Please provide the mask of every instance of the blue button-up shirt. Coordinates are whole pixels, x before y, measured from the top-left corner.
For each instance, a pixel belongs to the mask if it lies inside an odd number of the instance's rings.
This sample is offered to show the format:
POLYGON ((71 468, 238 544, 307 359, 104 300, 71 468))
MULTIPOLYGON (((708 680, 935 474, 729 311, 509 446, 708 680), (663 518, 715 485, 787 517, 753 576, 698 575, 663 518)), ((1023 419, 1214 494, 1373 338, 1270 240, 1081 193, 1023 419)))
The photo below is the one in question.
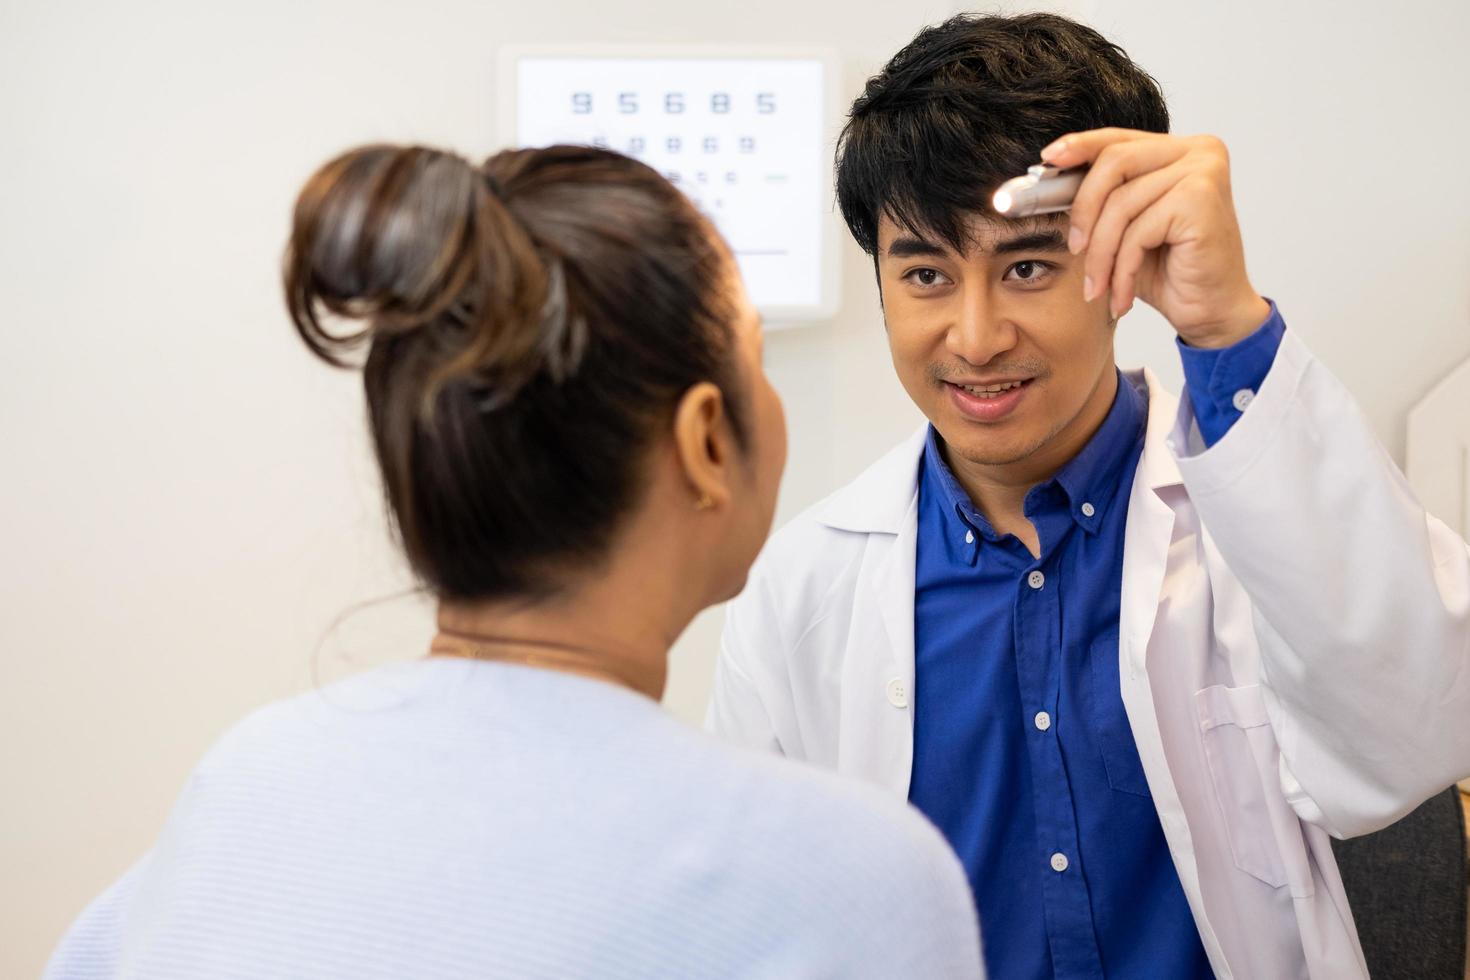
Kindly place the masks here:
MULTIPOLYGON (((961 488, 945 462, 941 440, 931 427, 920 475, 915 608, 915 744, 910 800, 943 831, 967 869, 981 918, 987 967, 993 978, 1211 977, 1210 968, 1160 826, 1121 700, 1117 649, 1123 548, 1128 496, 1143 447, 1148 394, 1120 375, 1118 394, 1102 425, 1083 449, 1052 479, 1030 490, 1023 506, 1041 541, 1038 559, 1013 535, 999 536, 961 488)), ((1221 352, 1181 347, 1188 393, 1206 445, 1218 441, 1246 409, 1274 359, 1284 328, 1273 303, 1270 319, 1250 337, 1221 352)))

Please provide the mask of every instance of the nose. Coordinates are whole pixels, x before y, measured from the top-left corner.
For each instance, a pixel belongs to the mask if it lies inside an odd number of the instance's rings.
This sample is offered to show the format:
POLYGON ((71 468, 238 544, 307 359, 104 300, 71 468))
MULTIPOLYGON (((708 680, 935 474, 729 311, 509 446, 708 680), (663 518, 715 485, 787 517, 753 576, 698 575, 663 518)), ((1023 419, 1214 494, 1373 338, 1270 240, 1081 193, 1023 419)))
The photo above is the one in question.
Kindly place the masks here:
POLYGON ((1013 349, 1017 342, 1017 327, 997 306, 984 288, 970 288, 965 290, 954 321, 947 330, 946 345, 949 352, 978 367, 1013 349))

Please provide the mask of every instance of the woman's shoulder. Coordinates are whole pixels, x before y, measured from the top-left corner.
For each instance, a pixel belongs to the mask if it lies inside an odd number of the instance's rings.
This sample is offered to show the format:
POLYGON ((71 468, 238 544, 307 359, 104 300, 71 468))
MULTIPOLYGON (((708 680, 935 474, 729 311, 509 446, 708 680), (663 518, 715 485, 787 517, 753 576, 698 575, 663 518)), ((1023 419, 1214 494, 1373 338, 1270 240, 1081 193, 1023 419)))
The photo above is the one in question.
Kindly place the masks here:
POLYGON ((791 760, 724 743, 701 731, 689 729, 671 755, 677 757, 670 775, 678 779, 689 766, 691 781, 674 798, 667 833, 670 851, 695 866, 706 864, 711 873, 692 876, 701 893, 707 895, 711 876, 724 881, 735 898, 725 907, 754 909, 752 915, 782 918, 795 936, 824 936, 830 950, 847 950, 853 958, 843 973, 856 976, 891 975, 974 976, 979 959, 973 900, 963 869, 940 833, 919 812, 886 790, 791 760))
POLYGON ((884 868, 891 862, 912 868, 916 862, 925 866, 925 873, 947 877, 955 858, 941 835, 915 808, 879 787, 804 763, 738 746, 705 732, 683 725, 680 750, 683 764, 702 774, 704 800, 690 799, 688 806, 718 809, 723 816, 710 816, 706 825, 722 828, 734 836, 765 840, 786 853, 781 860, 818 861, 831 870, 840 870, 846 857, 867 867, 884 868))
MULTIPOLYGON (((181 927, 207 914, 211 938, 242 950, 317 949, 345 922, 410 936, 465 914, 480 924, 466 960, 520 941, 512 912, 552 902, 554 936, 527 956, 582 955, 596 936, 631 935, 700 974, 709 954, 743 943, 752 961, 838 966, 834 975, 970 975, 976 953, 973 910, 962 871, 937 832, 899 798, 804 765, 739 749, 672 717, 651 700, 599 681, 495 664, 421 661, 353 677, 254 711, 223 736, 196 769, 154 851, 145 900, 131 902, 130 922, 181 927), (285 920, 252 918, 284 894, 312 909, 285 920), (668 948, 669 933, 689 938, 668 948)), ((345 963, 357 953, 332 947, 345 963)))
POLYGON ((389 725, 409 714, 431 710, 431 678, 422 668, 423 661, 406 661, 369 670, 260 705, 227 727, 201 758, 199 770, 216 771, 291 747, 302 740, 320 741, 334 734, 389 725))
MULTIPOLYGON (((192 810, 238 807, 240 799, 268 809, 291 797, 322 797, 321 807, 415 787, 416 792, 471 807, 496 808, 506 799, 554 799, 572 792, 593 807, 656 827, 663 838, 722 849, 750 874, 810 865, 812 881, 859 874, 889 875, 894 885, 923 878, 951 878, 955 859, 939 832, 912 807, 883 789, 809 765, 736 746, 675 718, 648 699, 603 682, 531 668, 443 660, 406 663, 369 672, 261 707, 230 728, 203 757, 184 794, 192 810)), ((625 831, 608 823, 603 829, 613 837, 625 831)))

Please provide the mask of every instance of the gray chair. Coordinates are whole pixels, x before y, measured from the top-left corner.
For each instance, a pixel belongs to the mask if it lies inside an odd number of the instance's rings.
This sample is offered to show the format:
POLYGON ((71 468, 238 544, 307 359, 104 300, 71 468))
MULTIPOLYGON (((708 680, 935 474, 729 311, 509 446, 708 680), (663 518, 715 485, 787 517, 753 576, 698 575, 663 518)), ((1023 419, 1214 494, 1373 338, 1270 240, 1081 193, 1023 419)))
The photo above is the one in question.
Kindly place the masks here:
POLYGON ((1452 787, 1430 799, 1400 821, 1377 833, 1333 844, 1372 980, 1464 980, 1467 934, 1467 860, 1464 816, 1457 788, 1452 787))

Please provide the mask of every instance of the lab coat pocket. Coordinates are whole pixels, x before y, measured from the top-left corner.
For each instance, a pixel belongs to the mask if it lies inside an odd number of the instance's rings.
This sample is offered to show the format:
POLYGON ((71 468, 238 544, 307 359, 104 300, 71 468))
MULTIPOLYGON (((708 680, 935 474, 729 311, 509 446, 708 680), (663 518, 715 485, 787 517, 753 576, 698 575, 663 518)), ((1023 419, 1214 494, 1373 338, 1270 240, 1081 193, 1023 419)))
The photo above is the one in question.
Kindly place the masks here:
POLYGON ((1260 686, 1231 687, 1218 685, 1198 691, 1195 697, 1205 756, 1235 864, 1241 870, 1276 888, 1289 887, 1293 897, 1310 897, 1314 892, 1313 878, 1299 819, 1287 802, 1279 782, 1279 748, 1269 723, 1260 686))
POLYGON ((1115 790, 1147 798, 1151 796, 1121 695, 1118 635, 1112 631, 1094 642, 1089 650, 1092 704, 1090 714, 1098 728, 1096 736, 1110 786, 1115 790))

